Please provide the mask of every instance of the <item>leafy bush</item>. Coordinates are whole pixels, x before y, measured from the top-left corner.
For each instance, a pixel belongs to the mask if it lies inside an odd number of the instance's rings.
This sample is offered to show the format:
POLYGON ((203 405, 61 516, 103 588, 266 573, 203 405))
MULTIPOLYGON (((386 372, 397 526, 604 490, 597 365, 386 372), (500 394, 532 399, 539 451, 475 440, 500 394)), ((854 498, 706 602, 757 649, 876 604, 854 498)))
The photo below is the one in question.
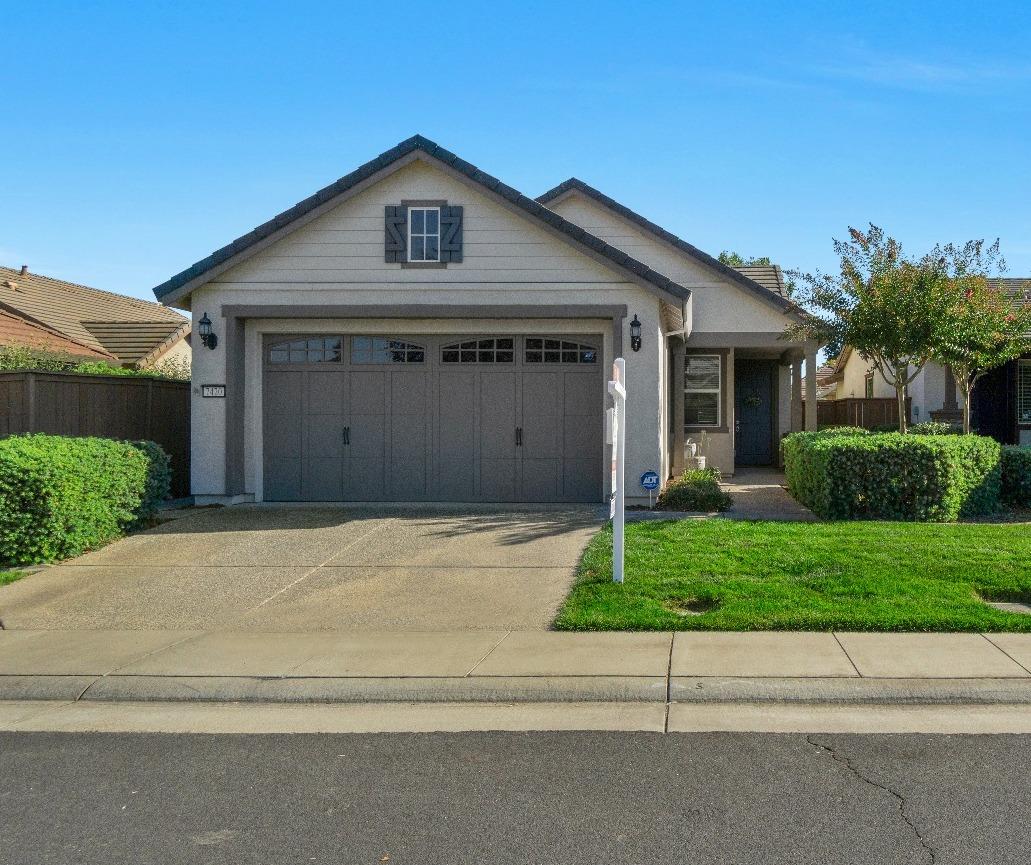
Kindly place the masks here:
POLYGON ((26 564, 55 561, 95 548, 150 518, 167 493, 170 474, 168 456, 153 442, 132 443, 96 438, 76 438, 36 434, 0 439, 0 562, 26 564))
POLYGON ((824 436, 818 433, 796 433, 785 438, 783 447, 788 485, 795 498, 826 519, 867 518, 942 522, 995 512, 999 507, 1001 481, 999 444, 990 438, 970 435, 915 436, 896 433, 848 436, 824 436))
POLYGON ((716 468, 707 468, 687 471, 680 476, 668 482, 660 494, 656 506, 660 510, 690 511, 723 511, 731 506, 731 497, 719 487, 720 473, 716 468))
POLYGON ((161 360, 157 365, 143 368, 114 366, 104 361, 78 361, 69 355, 42 349, 32 349, 22 346, 0 346, 0 371, 22 371, 65 372, 92 375, 190 380, 190 362, 185 358, 161 360))
POLYGON ((804 433, 798 433, 821 437, 858 436, 870 435, 871 431, 861 427, 849 426, 835 426, 824 428, 814 432, 804 433))
POLYGON ((1003 502, 1020 507, 1031 507, 1031 448, 1024 448, 1013 446, 1002 447, 1001 455, 1002 495, 1003 502))
POLYGON ((909 434, 925 435, 943 435, 960 434, 961 430, 946 422, 938 421, 925 421, 911 426, 907 429, 909 434))

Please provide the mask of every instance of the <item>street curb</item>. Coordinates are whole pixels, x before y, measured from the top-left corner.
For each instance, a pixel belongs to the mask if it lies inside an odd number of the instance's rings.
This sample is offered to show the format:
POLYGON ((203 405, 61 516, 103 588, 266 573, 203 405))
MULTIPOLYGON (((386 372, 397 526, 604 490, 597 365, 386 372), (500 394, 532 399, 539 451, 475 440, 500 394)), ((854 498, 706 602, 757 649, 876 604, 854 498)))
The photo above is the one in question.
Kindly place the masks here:
POLYGON ((460 677, 438 678, 318 678, 109 676, 96 680, 81 697, 87 701, 272 702, 276 703, 475 702, 489 703, 502 702, 666 702, 666 677, 460 677))
POLYGON ((114 675, 104 676, 0 675, 0 701, 51 700, 108 702, 373 703, 544 703, 569 702, 724 704, 929 705, 1031 705, 1031 679, 922 679, 674 677, 668 681, 662 676, 598 676, 351 677, 157 676, 114 675))
POLYGON ((9 701, 34 700, 46 700, 73 701, 78 699, 97 677, 90 675, 83 676, 73 675, 0 675, 0 700, 9 701))
POLYGON ((741 678, 719 677, 672 677, 670 681, 670 701, 684 703, 800 703, 901 705, 956 704, 978 705, 1015 704, 1031 704, 1031 678, 902 679, 843 677, 839 678, 741 678))

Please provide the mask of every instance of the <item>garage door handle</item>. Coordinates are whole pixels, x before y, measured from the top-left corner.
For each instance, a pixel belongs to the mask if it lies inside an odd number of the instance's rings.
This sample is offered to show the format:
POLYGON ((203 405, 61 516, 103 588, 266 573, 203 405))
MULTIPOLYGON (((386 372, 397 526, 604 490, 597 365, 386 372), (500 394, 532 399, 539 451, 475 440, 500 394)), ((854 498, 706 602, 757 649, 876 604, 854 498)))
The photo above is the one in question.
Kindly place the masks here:
POLYGON ((346 425, 343 429, 343 441, 344 445, 350 445, 350 427, 346 425))
POLYGON ((516 446, 522 446, 522 432, 523 432, 521 427, 516 427, 515 434, 515 440, 516 446))

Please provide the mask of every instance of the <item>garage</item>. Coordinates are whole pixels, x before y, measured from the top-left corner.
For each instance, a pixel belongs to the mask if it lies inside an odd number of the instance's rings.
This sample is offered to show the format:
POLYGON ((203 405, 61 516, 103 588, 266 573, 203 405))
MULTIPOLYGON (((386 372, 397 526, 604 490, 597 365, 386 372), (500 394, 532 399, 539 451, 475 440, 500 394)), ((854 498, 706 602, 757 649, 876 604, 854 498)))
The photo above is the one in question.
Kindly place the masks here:
POLYGON ((602 496, 604 410, 600 335, 398 335, 265 335, 263 346, 263 484, 265 501, 597 502, 602 496))

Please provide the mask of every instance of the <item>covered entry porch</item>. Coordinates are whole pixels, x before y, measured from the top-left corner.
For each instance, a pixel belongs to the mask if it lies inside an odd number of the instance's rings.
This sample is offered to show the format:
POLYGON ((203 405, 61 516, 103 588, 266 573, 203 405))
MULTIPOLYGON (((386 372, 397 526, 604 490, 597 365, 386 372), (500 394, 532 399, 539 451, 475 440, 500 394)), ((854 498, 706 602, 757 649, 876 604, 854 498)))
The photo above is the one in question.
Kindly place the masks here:
POLYGON ((677 475, 690 465, 691 450, 725 475, 733 475, 739 467, 774 467, 780 465, 780 440, 790 432, 817 428, 816 377, 804 375, 804 370, 817 368, 817 343, 789 343, 775 333, 741 334, 694 333, 685 340, 671 341, 671 474, 677 475))

